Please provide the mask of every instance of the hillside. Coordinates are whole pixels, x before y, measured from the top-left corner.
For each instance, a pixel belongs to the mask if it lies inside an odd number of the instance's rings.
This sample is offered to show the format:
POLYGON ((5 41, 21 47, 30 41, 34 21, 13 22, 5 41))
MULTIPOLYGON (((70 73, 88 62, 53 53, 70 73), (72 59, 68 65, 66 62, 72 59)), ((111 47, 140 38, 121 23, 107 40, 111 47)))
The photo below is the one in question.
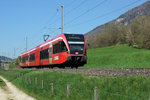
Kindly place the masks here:
MULTIPOLYGON (((116 19, 112 20, 115 21, 120 22, 124 24, 125 25, 127 25, 131 23, 133 19, 134 20, 136 17, 141 16, 142 16, 150 14, 150 1, 148 1, 143 4, 130 10, 125 13, 121 15, 116 19)), ((109 22, 103 25, 98 26, 89 32, 85 34, 87 38, 92 36, 96 36, 94 35, 101 33, 105 25, 107 25, 109 23, 111 22, 109 22)))
POLYGON ((10 62, 14 60, 12 59, 4 56, 0 56, 0 62, 3 61, 5 62, 6 61, 10 62))
POLYGON ((130 47, 126 45, 117 45, 119 46, 114 46, 102 48, 91 49, 87 51, 87 55, 88 59, 87 64, 82 68, 150 68, 150 55, 149 57, 150 53, 150 50, 142 49, 137 49, 130 47))

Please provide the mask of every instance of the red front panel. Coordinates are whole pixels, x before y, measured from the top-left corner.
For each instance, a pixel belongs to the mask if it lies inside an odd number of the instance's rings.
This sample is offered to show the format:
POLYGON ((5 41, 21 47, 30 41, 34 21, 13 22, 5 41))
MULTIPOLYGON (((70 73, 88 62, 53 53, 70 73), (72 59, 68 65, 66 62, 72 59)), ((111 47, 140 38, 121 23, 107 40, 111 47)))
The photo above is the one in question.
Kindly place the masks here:
POLYGON ((61 64, 67 61, 67 51, 65 52, 53 54, 53 62, 51 63, 56 64, 61 64))

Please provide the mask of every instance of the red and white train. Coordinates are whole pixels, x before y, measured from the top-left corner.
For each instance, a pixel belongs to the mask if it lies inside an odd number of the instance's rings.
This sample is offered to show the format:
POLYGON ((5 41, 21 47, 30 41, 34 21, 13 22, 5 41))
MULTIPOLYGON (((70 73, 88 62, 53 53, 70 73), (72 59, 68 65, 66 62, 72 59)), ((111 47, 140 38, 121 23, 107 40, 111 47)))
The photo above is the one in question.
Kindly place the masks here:
POLYGON ((46 42, 35 47, 25 52, 20 55, 20 67, 24 68, 33 67, 43 67, 47 66, 48 67, 59 66, 64 68, 65 66, 76 67, 81 66, 85 64, 86 64, 87 60, 86 51, 86 39, 84 35, 80 34, 62 34, 50 40, 46 41, 46 42))

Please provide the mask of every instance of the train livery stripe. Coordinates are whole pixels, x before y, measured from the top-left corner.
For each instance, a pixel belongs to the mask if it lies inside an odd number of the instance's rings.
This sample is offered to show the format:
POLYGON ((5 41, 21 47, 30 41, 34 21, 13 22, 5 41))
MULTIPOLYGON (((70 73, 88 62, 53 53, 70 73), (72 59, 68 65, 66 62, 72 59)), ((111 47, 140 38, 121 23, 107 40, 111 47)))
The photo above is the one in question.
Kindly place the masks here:
POLYGON ((62 37, 58 37, 60 38, 57 38, 44 44, 40 46, 40 48, 46 45, 51 43, 60 39, 64 39, 62 37))

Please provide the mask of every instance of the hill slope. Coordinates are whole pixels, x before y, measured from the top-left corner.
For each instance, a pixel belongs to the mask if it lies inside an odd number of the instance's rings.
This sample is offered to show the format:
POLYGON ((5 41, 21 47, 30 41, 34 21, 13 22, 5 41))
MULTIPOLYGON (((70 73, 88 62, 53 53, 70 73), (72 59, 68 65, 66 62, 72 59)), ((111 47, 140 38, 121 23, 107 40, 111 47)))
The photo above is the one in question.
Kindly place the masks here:
POLYGON ((118 45, 120 46, 115 46, 103 48, 92 49, 87 51, 88 60, 86 65, 82 67, 85 68, 150 68, 150 50, 142 49, 137 49, 130 47, 126 45, 118 45))
MULTIPOLYGON (((143 4, 130 10, 127 12, 119 16, 117 19, 113 20, 114 21, 120 22, 124 24, 125 25, 127 25, 131 23, 133 19, 134 20, 136 17, 141 16, 142 16, 150 14, 150 1, 148 1, 143 4)), ((94 35, 101 33, 105 25, 108 25, 106 24, 111 23, 109 22, 103 25, 101 25, 97 27, 85 34, 85 35, 87 38, 92 36, 96 36, 94 35)))
POLYGON ((3 61, 1 62, 5 61, 3 62, 7 61, 10 62, 14 60, 12 59, 4 56, 0 56, 0 62, 3 61))

